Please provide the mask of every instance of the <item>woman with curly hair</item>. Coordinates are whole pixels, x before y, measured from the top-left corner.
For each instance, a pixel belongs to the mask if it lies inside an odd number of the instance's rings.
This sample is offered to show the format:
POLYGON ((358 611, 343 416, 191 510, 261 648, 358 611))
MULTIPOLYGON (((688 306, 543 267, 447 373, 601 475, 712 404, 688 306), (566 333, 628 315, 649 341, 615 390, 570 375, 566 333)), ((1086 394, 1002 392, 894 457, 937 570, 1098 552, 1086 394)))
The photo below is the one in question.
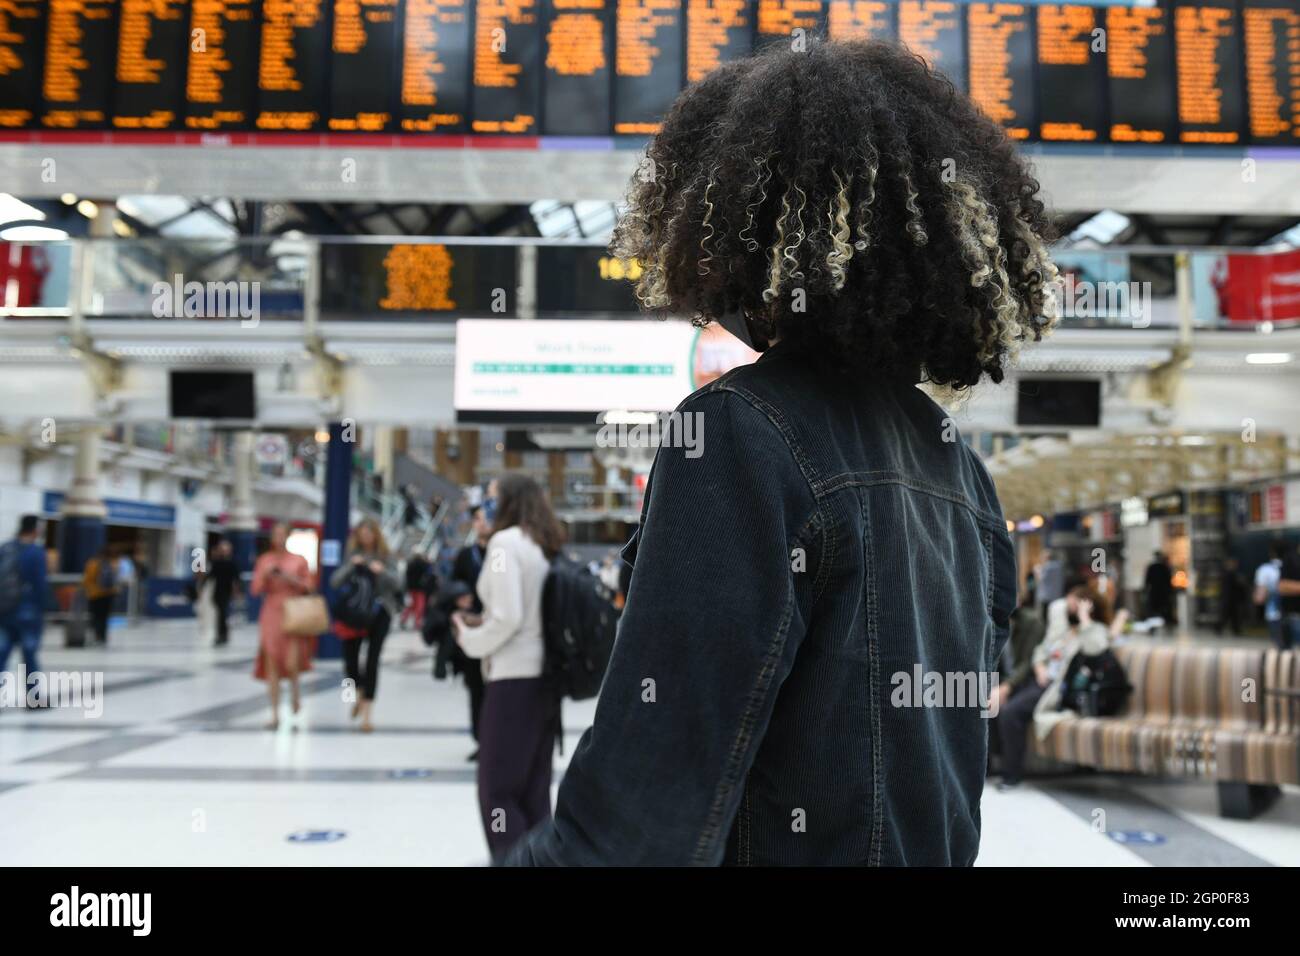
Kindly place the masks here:
POLYGON ((771 51, 722 67, 682 93, 648 148, 612 247, 644 267, 637 292, 645 308, 731 328, 765 354, 693 393, 672 417, 695 416, 703 453, 667 431, 651 473, 639 529, 624 554, 634 567, 624 614, 592 728, 582 737, 563 780, 554 819, 515 848, 510 863, 970 865, 978 852, 991 688, 1017 590, 1013 551, 992 482, 943 409, 917 386, 959 393, 987 378, 997 383, 1023 343, 1040 339, 1053 325, 1055 272, 1045 245, 1048 225, 1033 175, 999 127, 918 58, 894 45, 857 41, 771 51))

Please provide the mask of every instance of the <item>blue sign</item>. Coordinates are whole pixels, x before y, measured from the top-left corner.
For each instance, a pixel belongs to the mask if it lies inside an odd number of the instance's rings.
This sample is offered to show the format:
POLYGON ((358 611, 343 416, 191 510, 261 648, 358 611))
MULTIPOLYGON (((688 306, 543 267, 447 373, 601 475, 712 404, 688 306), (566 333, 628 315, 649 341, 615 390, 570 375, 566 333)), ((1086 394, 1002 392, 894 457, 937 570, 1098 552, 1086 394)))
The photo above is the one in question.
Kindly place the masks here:
MULTIPOLYGON (((175 508, 170 505, 107 498, 102 500, 107 512, 105 522, 110 524, 145 525, 168 527, 174 527, 176 518, 175 508)), ((65 496, 63 492, 46 491, 43 498, 43 512, 54 516, 59 513, 65 496)))
POLYGON ((169 618, 195 617, 195 609, 188 592, 191 583, 188 579, 152 577, 145 581, 146 597, 146 613, 148 617, 169 618))
POLYGON ((1166 836, 1147 830, 1123 830, 1119 831, 1110 831, 1108 834, 1112 840, 1118 843, 1129 845, 1144 845, 1151 846, 1165 844, 1167 840, 1166 836))
POLYGON ((399 769, 390 771, 390 778, 398 779, 426 778, 432 776, 433 771, 429 769, 399 769))
POLYGON ((302 830, 291 834, 287 838, 288 842, 303 843, 332 843, 343 839, 346 835, 345 831, 333 830, 302 830))

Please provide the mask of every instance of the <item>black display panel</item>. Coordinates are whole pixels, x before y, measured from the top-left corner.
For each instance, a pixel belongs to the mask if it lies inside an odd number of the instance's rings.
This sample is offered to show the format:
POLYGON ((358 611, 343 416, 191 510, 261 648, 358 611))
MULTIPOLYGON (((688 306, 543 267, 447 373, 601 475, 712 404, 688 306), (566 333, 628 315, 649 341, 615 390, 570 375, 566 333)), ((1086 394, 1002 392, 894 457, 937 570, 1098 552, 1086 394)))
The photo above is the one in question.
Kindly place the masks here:
POLYGON ((808 42, 815 37, 825 37, 827 33, 827 10, 823 0, 757 0, 755 19, 756 36, 755 43, 756 49, 775 43, 788 44, 797 49, 805 49, 808 42))
POLYGON ((331 46, 329 9, 325 0, 262 0, 262 21, 258 75, 258 109, 255 127, 263 131, 312 131, 320 128, 326 103, 326 88, 331 46))
POLYGON ((1017 384, 1016 425, 1024 427, 1054 427, 1058 428, 1095 427, 1100 426, 1101 404, 1100 381, 1096 380, 1021 378, 1017 384))
POLYGON ((405 0, 403 7, 402 53, 398 113, 400 130, 407 132, 462 132, 468 129, 471 37, 469 0, 405 0))
POLYGON ((326 243, 321 248, 320 308, 323 315, 335 318, 391 320, 409 318, 454 320, 463 317, 510 317, 516 313, 517 247, 507 245, 497 246, 426 244, 392 244, 337 245, 326 243))
POLYGON ((118 0, 48 0, 48 12, 43 84, 44 109, 41 125, 55 129, 105 128, 112 110, 113 79, 116 65, 118 0))
POLYGON ((479 133, 534 134, 538 133, 538 116, 541 106, 541 61, 542 37, 539 0, 476 0, 473 78, 473 115, 472 130, 479 133))
POLYGON ((753 52, 754 28, 751 3, 746 0, 687 0, 686 78, 688 83, 696 82, 722 63, 745 57, 753 52))
POLYGON ((1300 0, 1244 0, 1242 9, 1246 86, 1249 93, 1248 128, 1252 142, 1277 145, 1295 145, 1300 143, 1300 0))
POLYGON ((1037 129, 1034 72, 1035 54, 1032 7, 1021 3, 973 3, 967 11, 969 92, 971 97, 984 112, 1001 125, 1013 140, 1029 140, 1037 129))
POLYGON ((1108 44, 1106 58, 1110 140, 1119 143, 1171 143, 1176 140, 1177 124, 1172 18, 1167 3, 1151 7, 1110 6, 1105 14, 1108 44))
POLYGON ((19 129, 33 126, 41 106, 45 33, 46 0, 8 0, 0 5, 0 128, 19 129))
POLYGON ((684 36, 682 0, 616 0, 614 104, 614 132, 619 134, 648 135, 659 131, 663 115, 681 90, 684 73, 684 36))
POLYGON ((543 132, 549 135, 563 136, 608 135, 612 127, 611 79, 614 48, 614 0, 543 0, 545 12, 544 27, 544 75, 543 132))
POLYGON ((1104 95, 1107 81, 1103 8, 1066 4, 1045 4, 1037 7, 1037 58, 1039 89, 1039 136, 1043 141, 1096 142, 1103 141, 1108 131, 1104 95))
POLYGON ((176 419, 232 420, 251 421, 256 419, 255 385, 253 372, 235 371, 184 371, 172 370, 169 376, 169 418, 176 419))
POLYGON ((1239 17, 1235 3, 1194 0, 1174 0, 1174 14, 1178 115, 1181 143, 1232 144, 1242 142, 1245 131, 1245 114, 1239 17))
POLYGON ((112 123, 114 128, 126 130, 165 130, 177 126, 184 111, 184 96, 189 40, 190 0, 120 0, 115 96, 112 123))
POLYGON ((597 317, 601 315, 636 313, 640 311, 633 290, 635 280, 640 276, 640 263, 611 256, 604 248, 572 246, 539 246, 537 250, 537 307, 540 318, 570 318, 597 317))
POLYGON ((898 8, 899 40, 913 52, 920 56, 933 68, 941 71, 962 91, 967 90, 966 48, 963 25, 965 6, 948 0, 902 0, 898 8))
POLYGON ((898 12, 896 3, 883 0, 829 0, 827 17, 829 38, 833 40, 862 39, 872 39, 896 41, 898 37, 898 12))
POLYGON ((260 30, 260 0, 196 0, 192 5, 190 27, 191 35, 185 86, 186 114, 184 124, 187 129, 209 131, 246 129, 253 120, 257 102, 260 30))
POLYGON ((333 0, 331 55, 329 130, 348 132, 382 132, 389 129, 393 121, 394 99, 399 43, 399 0, 333 0))

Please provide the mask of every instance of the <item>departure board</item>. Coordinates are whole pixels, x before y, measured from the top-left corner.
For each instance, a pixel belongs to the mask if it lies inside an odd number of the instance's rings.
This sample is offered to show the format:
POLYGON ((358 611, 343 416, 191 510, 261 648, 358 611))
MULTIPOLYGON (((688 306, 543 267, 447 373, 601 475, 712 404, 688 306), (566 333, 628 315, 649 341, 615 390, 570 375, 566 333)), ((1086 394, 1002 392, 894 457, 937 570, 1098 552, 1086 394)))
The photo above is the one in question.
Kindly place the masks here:
POLYGON ((641 267, 637 260, 627 260, 612 256, 603 248, 578 246, 539 246, 537 250, 537 309, 539 318, 596 318, 608 315, 637 314, 640 310, 634 292, 634 284, 641 274, 641 267))
POLYGON ((260 19, 260 0, 193 0, 190 17, 190 39, 185 88, 186 114, 184 124, 187 129, 211 131, 247 128, 256 110, 260 19))
POLYGON ((1244 42, 1246 87, 1249 93, 1249 129, 1251 140, 1257 143, 1294 145, 1300 142, 1300 0, 1244 0, 1242 11, 1242 27, 1244 42))
POLYGON ((44 73, 42 89, 45 102, 42 125, 56 129, 101 128, 107 126, 112 107, 113 80, 116 66, 118 0, 48 0, 44 73))
POLYGON ((684 74, 682 0, 616 0, 614 104, 614 132, 619 134, 646 135, 659 131, 661 119, 680 91, 684 74))
POLYGON ((756 47, 761 48, 771 43, 796 44, 807 44, 814 37, 825 37, 827 32, 826 9, 823 0, 757 0, 756 17, 756 47))
POLYGON ((468 129, 471 39, 470 34, 469 0, 404 0, 403 40, 398 112, 401 130, 407 132, 459 132, 468 129))
POLYGON ((473 114, 472 131, 480 133, 537 134, 539 108, 542 35, 538 0, 476 0, 476 11, 473 80, 473 114))
POLYGON ((22 128, 34 125, 41 101, 42 73, 46 0, 4 0, 0 5, 0 128, 22 128))
POLYGON ((1147 7, 1114 6, 1107 9, 1105 16, 1108 42, 1107 57, 1107 85, 1109 105, 1109 139, 1117 143, 1173 143, 1176 139, 1176 98, 1172 25, 1169 6, 1163 5, 1147 7))
POLYGON ((696 82, 722 63, 745 57, 753 52, 754 30, 751 12, 753 6, 745 0, 687 0, 687 41, 686 64, 687 82, 696 82))
POLYGON ((398 63, 399 0, 333 0, 330 89, 330 105, 327 128, 334 131, 357 132, 384 132, 392 125, 398 63))
POLYGON ((1035 110, 1033 21, 1032 8, 1022 3, 972 3, 968 11, 968 63, 970 96, 985 113, 1001 125, 1012 139, 1029 140, 1036 129, 1035 110))
POLYGON ((1245 130, 1242 65, 1239 23, 1236 5, 1225 0, 1174 0, 1174 18, 1178 113, 1181 141, 1185 143, 1233 144, 1242 141, 1245 130))
POLYGON ((119 129, 165 130, 178 125, 184 106, 185 75, 189 42, 190 0, 120 0, 115 93, 112 126, 119 129))
POLYGON ((1043 141, 1096 142, 1104 140, 1107 130, 1105 94, 1106 82, 1105 33, 1101 8, 1068 4, 1043 4, 1037 8, 1037 59, 1040 96, 1039 135, 1043 141))
POLYGON ((262 0, 263 12, 258 77, 259 98, 256 129, 270 131, 310 131, 320 128, 326 97, 327 73, 331 48, 327 0, 262 0))
POLYGON ((898 15, 900 41, 914 53, 922 57, 931 67, 944 73, 958 89, 965 91, 967 87, 966 47, 963 34, 964 5, 946 0, 901 0, 898 15))
POLYGON ((883 0, 830 0, 827 14, 829 38, 833 40, 870 39, 896 41, 898 37, 897 4, 883 0))
POLYGON ((320 308, 325 317, 382 319, 429 318, 452 320, 462 317, 511 317, 516 313, 517 277, 517 248, 503 245, 451 245, 430 243, 345 245, 324 243, 321 248, 320 308))
POLYGON ((614 0, 544 0, 545 7, 543 131, 552 136, 608 135, 612 124, 611 83, 611 63, 614 50, 614 0))

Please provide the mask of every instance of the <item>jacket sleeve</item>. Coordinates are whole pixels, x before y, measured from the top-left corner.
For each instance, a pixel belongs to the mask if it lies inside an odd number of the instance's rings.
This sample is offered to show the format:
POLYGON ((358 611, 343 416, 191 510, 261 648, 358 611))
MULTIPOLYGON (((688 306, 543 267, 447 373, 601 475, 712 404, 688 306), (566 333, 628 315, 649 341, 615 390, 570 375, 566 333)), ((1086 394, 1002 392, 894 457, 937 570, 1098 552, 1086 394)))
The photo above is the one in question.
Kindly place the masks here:
POLYGON ((483 621, 479 626, 463 628, 457 642, 469 657, 483 658, 497 651, 518 633, 524 622, 526 602, 524 593, 523 572, 519 552, 514 547, 503 544, 495 537, 489 544, 487 553, 478 581, 477 590, 483 605, 483 621))
POLYGON ((703 445, 696 448, 670 434, 660 442, 638 534, 628 598, 592 726, 581 738, 561 784, 555 818, 519 843, 505 861, 509 865, 716 865, 721 862, 746 779, 806 629, 805 611, 819 579, 820 545, 810 548, 803 534, 814 526, 815 500, 787 442, 769 417, 736 392, 717 389, 690 398, 679 411, 694 418, 703 445))

